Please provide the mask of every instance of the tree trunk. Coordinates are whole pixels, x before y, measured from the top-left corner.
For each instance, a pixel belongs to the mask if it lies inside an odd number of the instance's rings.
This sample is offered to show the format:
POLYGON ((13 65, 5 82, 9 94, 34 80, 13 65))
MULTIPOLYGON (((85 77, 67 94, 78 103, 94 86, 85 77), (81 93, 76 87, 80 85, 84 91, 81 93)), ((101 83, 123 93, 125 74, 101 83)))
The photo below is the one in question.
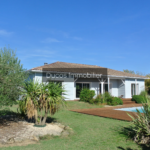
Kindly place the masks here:
POLYGON ((41 124, 44 125, 46 124, 46 120, 47 118, 48 112, 45 112, 45 114, 41 124))

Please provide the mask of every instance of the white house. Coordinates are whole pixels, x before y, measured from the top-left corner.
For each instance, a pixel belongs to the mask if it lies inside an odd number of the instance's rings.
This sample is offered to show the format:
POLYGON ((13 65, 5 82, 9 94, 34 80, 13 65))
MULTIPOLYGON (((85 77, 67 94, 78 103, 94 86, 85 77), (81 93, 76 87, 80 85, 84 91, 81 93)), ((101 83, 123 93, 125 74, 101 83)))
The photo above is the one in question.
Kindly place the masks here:
POLYGON ((80 64, 72 63, 60 62, 56 62, 54 63, 48 64, 46 63, 42 66, 30 69, 30 79, 35 80, 39 82, 45 82, 50 81, 61 82, 61 83, 64 87, 66 91, 66 100, 72 100, 79 99, 79 95, 81 90, 85 87, 95 91, 95 96, 106 91, 110 92, 112 96, 115 96, 125 98, 132 98, 133 95, 139 95, 141 91, 145 90, 145 85, 144 80, 147 79, 143 76, 128 73, 110 69, 101 67, 99 66, 80 64), (88 78, 87 76, 88 73, 88 78), (92 76, 95 75, 94 77, 92 76))

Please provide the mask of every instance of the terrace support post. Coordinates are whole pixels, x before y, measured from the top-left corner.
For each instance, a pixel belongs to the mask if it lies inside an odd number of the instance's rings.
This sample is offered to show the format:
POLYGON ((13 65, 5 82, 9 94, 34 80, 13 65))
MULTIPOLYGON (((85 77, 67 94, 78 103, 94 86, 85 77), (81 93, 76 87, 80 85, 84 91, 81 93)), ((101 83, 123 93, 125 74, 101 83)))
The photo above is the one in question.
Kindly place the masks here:
POLYGON ((135 79, 135 95, 139 94, 137 92, 137 79, 135 79))
POLYGON ((104 85, 104 82, 101 82, 101 94, 105 93, 103 91, 104 87, 103 89, 104 85))
POLYGON ((111 91, 109 90, 110 88, 110 78, 108 76, 108 93, 111 91))

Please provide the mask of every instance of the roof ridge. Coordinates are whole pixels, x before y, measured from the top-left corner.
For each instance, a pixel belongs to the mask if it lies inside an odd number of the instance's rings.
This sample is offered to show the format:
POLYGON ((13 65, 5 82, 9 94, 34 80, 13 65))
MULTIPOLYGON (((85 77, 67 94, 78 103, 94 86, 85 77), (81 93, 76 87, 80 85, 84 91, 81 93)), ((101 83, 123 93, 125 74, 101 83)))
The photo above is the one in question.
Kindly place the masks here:
POLYGON ((95 65, 83 64, 76 63, 64 62, 56 61, 62 63, 75 64, 79 65, 92 66, 96 66, 100 67, 102 66, 95 65))

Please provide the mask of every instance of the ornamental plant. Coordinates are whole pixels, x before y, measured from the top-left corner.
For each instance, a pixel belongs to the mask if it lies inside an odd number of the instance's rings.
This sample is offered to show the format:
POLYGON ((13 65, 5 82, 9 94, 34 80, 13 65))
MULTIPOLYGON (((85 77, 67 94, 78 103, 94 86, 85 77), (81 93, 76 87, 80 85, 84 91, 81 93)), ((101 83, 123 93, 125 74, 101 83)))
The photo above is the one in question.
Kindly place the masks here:
POLYGON ((59 109, 61 105, 65 106, 65 102, 63 94, 64 90, 65 91, 63 87, 61 85, 54 82, 44 83, 38 83, 36 80, 35 82, 30 80, 26 82, 25 81, 24 90, 23 100, 25 103, 25 107, 28 118, 34 118, 35 120, 35 124, 38 125, 45 125, 48 114, 54 115, 59 109))
POLYGON ((132 123, 133 125, 131 129, 132 135, 134 135, 134 136, 133 140, 138 143, 141 144, 145 144, 150 146, 150 102, 147 98, 146 101, 147 99, 147 103, 143 103, 142 106, 143 104, 142 112, 144 113, 142 113, 137 109, 136 117, 134 117, 129 114, 128 114, 132 119, 132 123))
POLYGON ((81 90, 80 95, 80 101, 89 102, 91 102, 91 99, 92 101, 95 94, 95 91, 94 90, 90 90, 90 89, 85 88, 81 90))

